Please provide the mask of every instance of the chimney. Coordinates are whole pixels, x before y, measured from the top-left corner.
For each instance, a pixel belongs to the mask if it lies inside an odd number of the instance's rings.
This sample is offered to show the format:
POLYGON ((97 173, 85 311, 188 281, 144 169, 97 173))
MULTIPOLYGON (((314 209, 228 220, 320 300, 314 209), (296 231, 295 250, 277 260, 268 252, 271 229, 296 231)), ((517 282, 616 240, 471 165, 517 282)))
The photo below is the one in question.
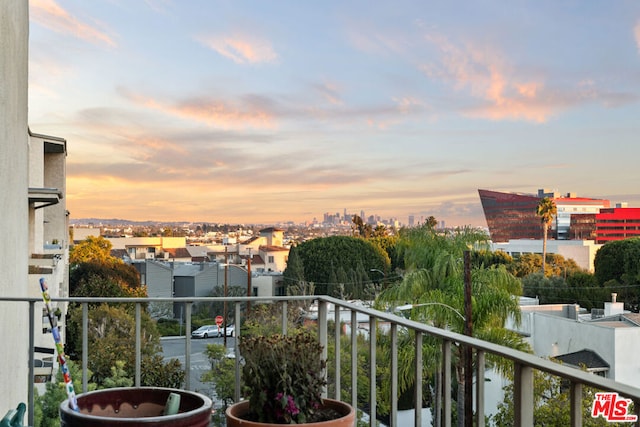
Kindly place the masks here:
POLYGON ((604 316, 606 317, 620 314, 624 313, 624 304, 621 302, 617 302, 617 293, 611 293, 611 302, 604 302, 604 316))

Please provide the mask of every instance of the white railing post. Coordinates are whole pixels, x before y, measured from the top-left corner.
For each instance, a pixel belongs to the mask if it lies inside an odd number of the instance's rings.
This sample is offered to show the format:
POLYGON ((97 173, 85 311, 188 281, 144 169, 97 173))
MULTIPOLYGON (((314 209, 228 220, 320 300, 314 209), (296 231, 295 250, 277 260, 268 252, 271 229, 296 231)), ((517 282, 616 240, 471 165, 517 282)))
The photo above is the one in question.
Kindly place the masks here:
POLYGON ((414 383, 415 391, 415 408, 414 423, 415 427, 421 427, 422 423, 422 394, 423 366, 423 334, 420 332, 416 332, 415 337, 415 379, 414 383))
POLYGON ((141 304, 138 302, 135 307, 135 387, 140 387, 141 381, 141 304))
MULTIPOLYGON (((477 350, 476 353, 476 425, 481 426, 485 424, 484 416, 485 394, 484 386, 485 378, 485 353, 481 350, 477 350)), ((471 384, 469 384, 470 388, 471 384)))
POLYGON ((358 360, 357 353, 358 349, 357 336, 357 312, 351 308, 351 389, 352 393, 351 400, 351 404, 355 409, 357 406, 357 390, 358 368, 358 360))
MULTIPOLYGON (((319 339, 320 344, 322 347, 322 359, 325 360, 327 359, 328 351, 327 347, 328 339, 327 312, 328 310, 326 301, 319 299, 318 302, 318 317, 319 339)), ((322 392, 322 397, 325 398, 327 397, 327 387, 325 386, 322 392)), ((325 369, 323 374, 326 382, 327 376, 327 369, 325 369)))
POLYGON ((570 389, 570 415, 571 423, 572 427, 578 427, 582 426, 582 384, 574 382, 571 382, 570 389))
MULTIPOLYGON (((241 320, 241 305, 238 301, 235 304, 235 325, 234 329, 235 339, 235 352, 236 356, 235 361, 235 376, 234 399, 235 402, 239 402, 241 397, 241 379, 239 349, 240 328, 241 320)), ((224 333, 226 337, 226 328, 224 333)))
POLYGON ((523 427, 533 426, 533 411, 534 407, 533 384, 533 370, 531 366, 527 366, 516 362, 514 365, 514 417, 515 425, 523 427))
POLYGON ((187 390, 191 390, 190 372, 191 370, 191 322, 192 302, 185 302, 185 309, 184 311, 186 319, 185 332, 185 386, 187 390))
POLYGON ((370 379, 369 377, 370 385, 370 409, 369 418, 371 427, 375 427, 377 422, 376 417, 376 409, 377 403, 376 388, 377 384, 376 379, 377 356, 376 352, 377 340, 377 319, 371 315, 369 318, 369 340, 370 344, 369 348, 370 358, 370 379))
POLYGON ((391 327, 391 364, 390 368, 391 372, 391 382, 390 386, 391 388, 390 392, 391 404, 390 423, 391 427, 398 427, 398 360, 398 350, 397 346, 398 336, 398 325, 392 322, 391 327))
POLYGON ((452 407, 451 398, 451 345, 451 341, 444 340, 442 344, 442 394, 441 398, 442 402, 442 418, 444 427, 451 427, 451 411, 452 407))
POLYGON ((83 301, 82 306, 82 392, 85 393, 88 391, 88 303, 83 301))
POLYGON ((334 381, 335 383, 335 391, 334 398, 337 400, 341 400, 341 339, 341 332, 340 311, 340 307, 337 305, 335 305, 334 328, 334 347, 335 369, 334 381))
POLYGON ((288 326, 288 306, 286 301, 282 301, 282 336, 286 336, 288 332, 287 330, 288 326))

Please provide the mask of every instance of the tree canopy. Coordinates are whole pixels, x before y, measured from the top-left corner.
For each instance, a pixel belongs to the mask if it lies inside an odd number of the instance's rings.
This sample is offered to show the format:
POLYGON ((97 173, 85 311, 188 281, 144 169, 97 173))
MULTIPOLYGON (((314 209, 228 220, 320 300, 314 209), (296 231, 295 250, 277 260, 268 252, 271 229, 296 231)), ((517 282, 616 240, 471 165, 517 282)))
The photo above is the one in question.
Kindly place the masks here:
POLYGON ((640 238, 627 238, 629 239, 608 242, 597 251, 594 260, 595 276, 600 285, 606 287, 608 291, 617 293, 621 301, 628 305, 633 311, 637 311, 640 301, 640 238))
POLYGON ((361 298, 365 285, 372 282, 369 276, 372 270, 389 271, 390 261, 388 254, 379 246, 365 239, 347 236, 332 236, 330 237, 318 238, 304 242, 291 249, 290 254, 290 260, 284 274, 284 280, 287 287, 297 285, 302 278, 307 282, 313 282, 317 294, 336 295, 335 291, 340 284, 344 285, 346 292, 354 298, 361 298))
POLYGON ((110 252, 112 248, 112 244, 108 240, 101 236, 98 237, 90 236, 83 241, 70 248, 69 259, 70 264, 74 264, 86 262, 111 263, 119 260, 111 256, 110 252))
POLYGON ((629 238, 624 240, 612 241, 607 243, 600 248, 596 253, 594 261, 595 275, 600 283, 605 283, 611 280, 624 284, 632 285, 640 283, 640 238, 629 238))
MULTIPOLYGON (((102 237, 90 237, 72 248, 72 262, 69 279, 70 295, 76 297, 147 297, 146 287, 141 285, 139 274, 134 267, 110 255, 111 243, 102 237)), ((102 304, 96 303, 91 305, 88 316, 89 360, 89 367, 93 373, 92 378, 100 387, 112 374, 112 368, 125 373, 131 379, 135 374, 135 354, 131 350, 135 345, 135 333, 134 304, 102 304)), ((173 387, 179 387, 183 381, 184 373, 179 362, 175 359, 166 363, 162 359, 156 322, 152 320, 144 306, 141 315, 141 338, 143 362, 141 372, 142 385, 173 387)), ((67 317, 66 352, 73 358, 80 358, 82 353, 81 337, 82 311, 79 304, 71 304, 67 317)))
MULTIPOLYGON (((380 308, 396 307, 411 303, 414 307, 405 313, 411 319, 462 333, 464 329, 464 273, 463 256, 465 251, 482 246, 487 239, 486 234, 470 228, 456 230, 452 232, 438 232, 427 225, 405 230, 400 233, 397 251, 406 270, 402 281, 382 292, 378 302, 380 308)), ((487 268, 481 263, 472 268, 472 314, 473 336, 503 345, 523 350, 528 349, 521 337, 505 328, 505 322, 509 317, 519 322, 520 314, 517 296, 521 293, 521 283, 502 266, 487 268)), ((414 376, 410 372, 414 355, 409 334, 400 334, 399 340, 403 343, 398 365, 402 367, 399 376, 400 393, 413 387, 414 376)), ((441 354, 439 344, 426 338, 423 351, 426 359, 424 371, 425 378, 432 377, 437 368, 441 354)), ((459 412, 464 414, 464 388, 469 386, 462 370, 462 364, 458 362, 456 366, 458 394, 457 407, 459 412)), ((489 356, 488 362, 503 370, 502 361, 489 356)), ((455 357, 461 360, 461 346, 455 349, 455 357)))

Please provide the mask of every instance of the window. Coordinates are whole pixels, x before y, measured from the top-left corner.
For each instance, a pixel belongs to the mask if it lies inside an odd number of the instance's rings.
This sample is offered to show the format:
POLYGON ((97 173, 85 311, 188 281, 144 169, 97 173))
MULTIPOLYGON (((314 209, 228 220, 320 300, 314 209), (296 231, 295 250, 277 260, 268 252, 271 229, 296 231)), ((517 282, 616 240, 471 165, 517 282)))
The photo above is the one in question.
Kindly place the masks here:
POLYGON ((268 263, 272 263, 276 262, 274 260, 274 256, 268 256, 268 263))

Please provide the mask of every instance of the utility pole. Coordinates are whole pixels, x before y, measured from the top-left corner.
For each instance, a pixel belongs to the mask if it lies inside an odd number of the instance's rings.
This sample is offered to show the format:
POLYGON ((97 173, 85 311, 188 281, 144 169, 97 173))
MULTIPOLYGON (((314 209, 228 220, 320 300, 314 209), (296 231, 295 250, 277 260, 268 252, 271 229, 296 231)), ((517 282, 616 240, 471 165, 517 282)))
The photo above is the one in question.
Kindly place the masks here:
MULTIPOLYGON (((473 427, 473 389, 472 385, 473 381, 473 358, 472 360, 473 351, 471 346, 465 346, 464 349, 464 414, 464 423, 465 427, 473 427)), ((472 336, 472 294, 471 271, 471 267, 470 250, 464 251, 464 308, 465 314, 464 334, 468 336, 472 336)))
POLYGON ((228 255, 227 246, 225 246, 225 259, 224 282, 224 295, 225 299, 223 303, 223 338, 225 349, 227 346, 227 335, 226 331, 227 323, 227 302, 226 298, 228 294, 228 255))

